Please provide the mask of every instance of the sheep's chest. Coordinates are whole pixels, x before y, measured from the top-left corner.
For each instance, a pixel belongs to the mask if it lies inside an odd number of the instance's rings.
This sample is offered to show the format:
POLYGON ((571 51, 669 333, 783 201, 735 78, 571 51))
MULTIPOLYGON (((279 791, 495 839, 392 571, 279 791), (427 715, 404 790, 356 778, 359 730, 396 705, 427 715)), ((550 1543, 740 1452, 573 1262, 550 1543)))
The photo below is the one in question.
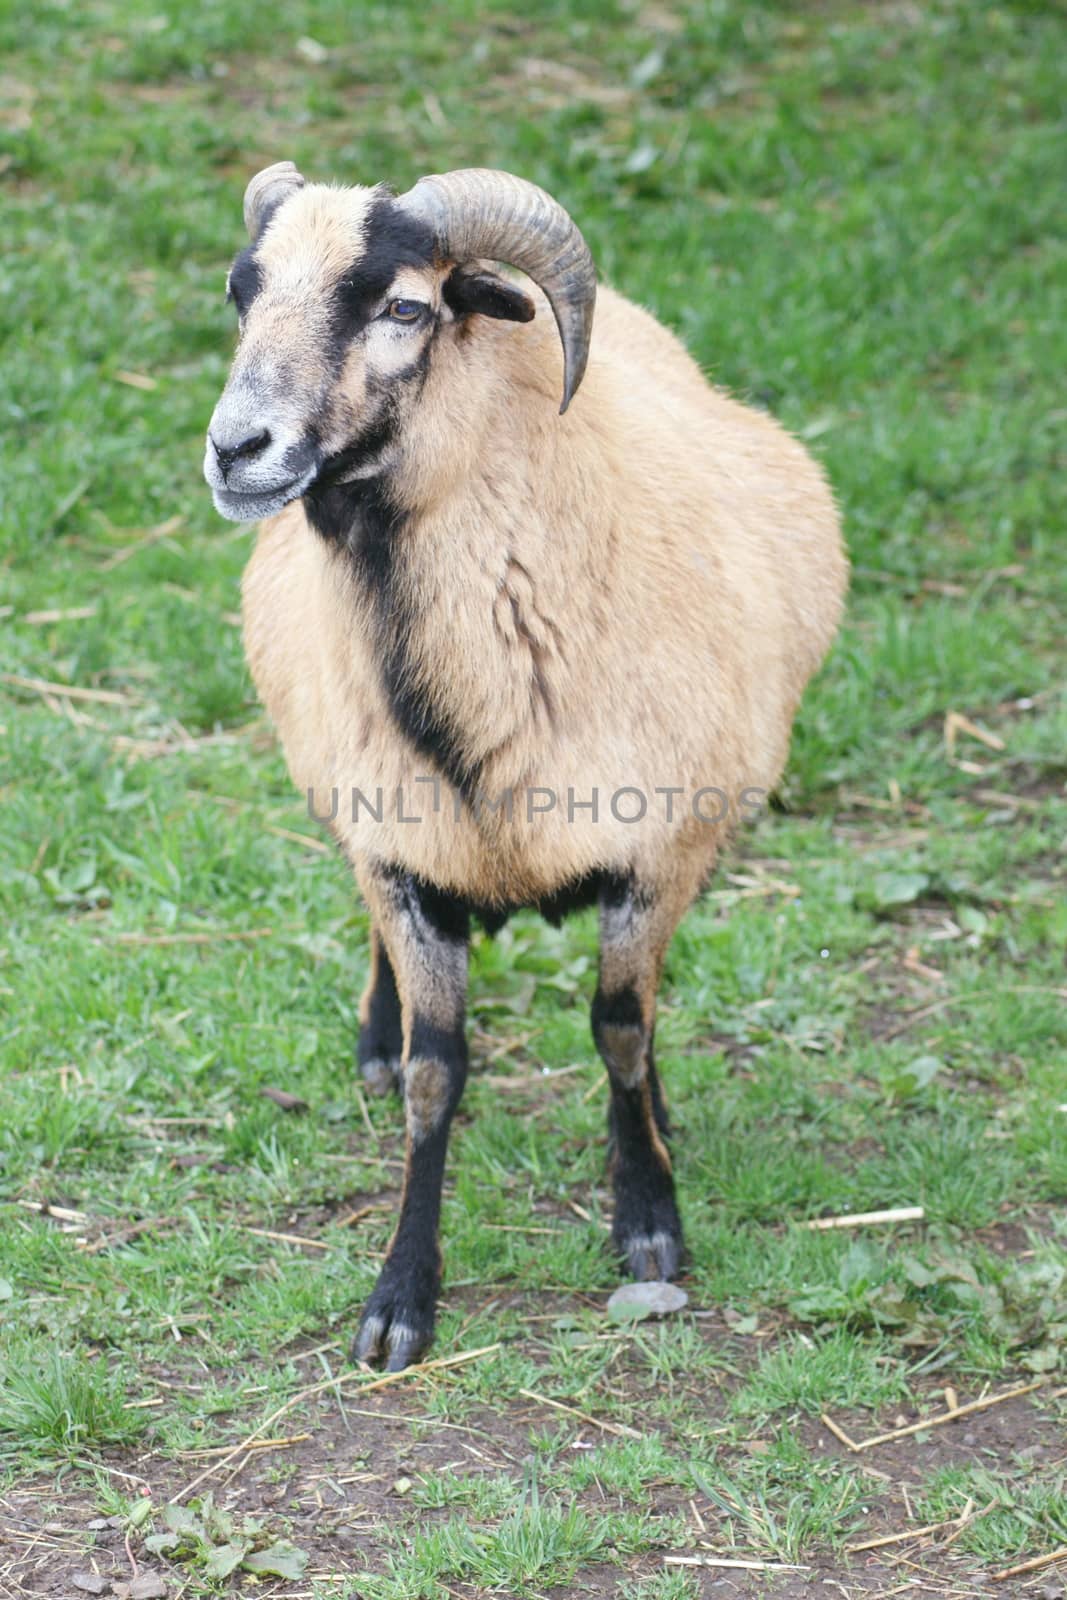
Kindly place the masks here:
POLYGON ((378 590, 338 563, 293 507, 263 526, 242 586, 246 652, 256 687, 277 729, 292 777, 310 811, 329 824, 349 855, 391 859, 435 883, 473 885, 486 900, 521 897, 579 874, 589 866, 590 842, 571 826, 549 844, 544 831, 557 828, 524 793, 529 736, 547 716, 542 687, 537 687, 528 650, 516 649, 515 631, 524 619, 511 594, 486 577, 484 592, 462 609, 441 607, 420 614, 405 606, 403 590, 378 590))

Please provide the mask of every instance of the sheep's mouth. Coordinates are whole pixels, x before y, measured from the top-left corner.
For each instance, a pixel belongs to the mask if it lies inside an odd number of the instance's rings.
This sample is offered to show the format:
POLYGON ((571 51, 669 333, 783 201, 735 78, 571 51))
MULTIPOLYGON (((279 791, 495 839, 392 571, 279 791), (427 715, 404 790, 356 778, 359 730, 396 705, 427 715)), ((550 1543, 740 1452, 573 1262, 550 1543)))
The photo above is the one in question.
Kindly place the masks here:
POLYGON ((240 491, 224 487, 215 487, 212 492, 215 505, 220 514, 232 521, 258 521, 279 511, 286 505, 301 497, 314 482, 316 471, 312 469, 283 483, 266 488, 240 491))

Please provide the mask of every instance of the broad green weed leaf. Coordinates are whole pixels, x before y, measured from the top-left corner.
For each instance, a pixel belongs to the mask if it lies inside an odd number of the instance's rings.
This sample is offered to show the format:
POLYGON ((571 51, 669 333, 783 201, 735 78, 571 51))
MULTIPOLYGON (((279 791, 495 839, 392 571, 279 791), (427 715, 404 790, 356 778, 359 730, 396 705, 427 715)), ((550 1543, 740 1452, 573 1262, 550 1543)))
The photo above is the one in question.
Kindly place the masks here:
POLYGON ((278 1541, 261 1551, 251 1553, 245 1557, 243 1565, 246 1570, 259 1574, 269 1574, 292 1579, 301 1579, 308 1560, 308 1553, 285 1541, 278 1541))

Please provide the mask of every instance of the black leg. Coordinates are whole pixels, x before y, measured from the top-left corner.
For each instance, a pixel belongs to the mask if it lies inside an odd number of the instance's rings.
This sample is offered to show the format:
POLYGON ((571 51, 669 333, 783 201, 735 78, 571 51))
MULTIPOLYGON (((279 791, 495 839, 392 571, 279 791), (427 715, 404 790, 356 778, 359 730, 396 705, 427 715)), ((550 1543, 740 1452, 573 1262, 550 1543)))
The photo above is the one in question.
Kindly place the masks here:
POLYGON ((616 1249, 633 1276, 639 1279, 671 1279, 681 1266, 683 1240, 666 1137, 668 1129, 666 1111, 654 1061, 653 1046, 655 994, 664 953, 676 920, 671 903, 629 883, 607 889, 601 903, 601 957, 599 982, 591 1013, 594 1038, 609 1075, 611 1097, 609 1121, 615 1208, 612 1236, 616 1249))
POLYGON ((464 903, 401 873, 379 868, 360 875, 395 976, 403 1022, 402 1068, 407 1140, 403 1191, 397 1228, 376 1286, 364 1309, 353 1352, 355 1358, 399 1370, 419 1358, 432 1339, 440 1275, 438 1235, 442 1185, 449 1128, 466 1079, 467 1059, 464 1020, 467 971, 468 917, 464 903))
POLYGON ((390 1088, 399 1086, 403 1043, 401 1009, 394 972, 377 930, 373 929, 371 935, 371 964, 369 978, 360 1006, 360 1028, 357 1049, 357 1061, 368 1088, 375 1093, 384 1093, 390 1088))

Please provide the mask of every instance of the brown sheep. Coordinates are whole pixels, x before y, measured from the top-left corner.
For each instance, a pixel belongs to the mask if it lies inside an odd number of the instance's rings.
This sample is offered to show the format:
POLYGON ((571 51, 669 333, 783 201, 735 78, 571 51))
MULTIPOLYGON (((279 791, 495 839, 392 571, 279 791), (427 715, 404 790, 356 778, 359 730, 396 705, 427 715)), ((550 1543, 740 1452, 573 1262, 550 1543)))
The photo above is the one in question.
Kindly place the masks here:
POLYGON ((780 778, 799 698, 836 632, 847 575, 834 502, 821 470, 779 423, 712 388, 674 335, 616 292, 599 292, 585 241, 562 208, 530 183, 482 170, 426 179, 399 199, 383 188, 310 186, 285 162, 252 179, 244 206, 251 242, 230 271, 242 332, 230 377, 211 421, 204 469, 219 511, 236 521, 266 518, 243 583, 245 642, 255 683, 280 735, 292 775, 347 854, 372 916, 371 976, 361 1009, 360 1065, 375 1086, 399 1079, 406 1104, 407 1160, 398 1227, 356 1336, 355 1355, 399 1369, 420 1356, 431 1338, 440 1274, 437 1236, 447 1132, 467 1075, 464 1019, 470 915, 496 926, 517 906, 536 906, 554 919, 582 904, 600 905, 601 956, 592 1030, 610 1078, 616 1250, 636 1277, 673 1277, 681 1263, 682 1239, 653 1050, 655 997, 667 944, 734 822, 780 778), (522 282, 491 269, 499 259, 525 271, 522 282))

